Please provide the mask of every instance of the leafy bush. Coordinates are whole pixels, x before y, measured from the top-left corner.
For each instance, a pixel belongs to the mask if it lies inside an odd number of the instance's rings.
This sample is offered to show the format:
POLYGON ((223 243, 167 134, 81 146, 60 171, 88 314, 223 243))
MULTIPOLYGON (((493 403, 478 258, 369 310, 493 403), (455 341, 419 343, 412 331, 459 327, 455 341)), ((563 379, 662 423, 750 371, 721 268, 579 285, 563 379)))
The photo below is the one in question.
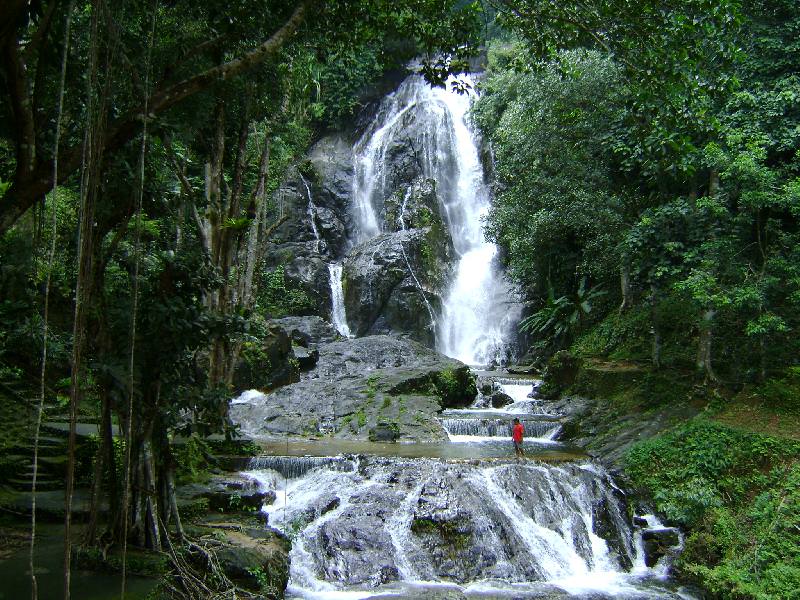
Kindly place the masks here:
POLYGON ((637 444, 626 457, 626 471, 636 485, 651 495, 658 509, 668 520, 690 529, 685 550, 677 565, 679 571, 723 599, 758 598, 800 598, 800 443, 737 431, 703 419, 682 425, 666 435, 637 444))
POLYGON ((312 300, 303 289, 286 280, 284 267, 280 266, 272 270, 264 271, 261 276, 258 303, 261 310, 269 317, 275 318, 290 315, 314 314, 315 306, 312 300))

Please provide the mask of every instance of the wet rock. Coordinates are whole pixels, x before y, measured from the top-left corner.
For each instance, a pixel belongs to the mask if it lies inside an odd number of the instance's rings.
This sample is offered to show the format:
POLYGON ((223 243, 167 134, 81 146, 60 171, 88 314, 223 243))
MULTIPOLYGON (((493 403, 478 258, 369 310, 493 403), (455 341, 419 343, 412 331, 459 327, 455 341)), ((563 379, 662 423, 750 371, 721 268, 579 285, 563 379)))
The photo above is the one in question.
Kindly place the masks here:
POLYGON ((183 505, 188 505, 201 498, 206 500, 210 511, 215 512, 242 512, 251 513, 259 511, 264 504, 274 503, 276 496, 274 492, 261 490, 255 481, 231 475, 222 477, 216 476, 206 483, 200 484, 191 484, 180 486, 177 491, 179 500, 183 505))
POLYGON ((634 525, 641 528, 645 528, 649 526, 647 519, 641 516, 637 515, 635 515, 632 520, 634 525))
POLYGON ((439 267, 444 268, 446 261, 434 237, 433 229, 429 227, 382 234, 352 250, 344 262, 343 279, 344 298, 350 327, 356 336, 371 333, 405 332, 420 341, 432 346, 433 336, 432 323, 441 306, 441 287, 436 277, 439 267))
POLYGON ((306 348, 302 346, 293 346, 293 352, 298 364, 299 369, 302 371, 307 371, 314 368, 319 358, 319 351, 315 348, 306 348))
POLYGON ((508 405, 513 403, 513 399, 507 394, 503 392, 498 390, 493 392, 490 396, 490 400, 492 407, 497 408, 501 408, 508 405))
POLYGON ((616 559, 617 565, 628 571, 633 565, 634 552, 630 540, 626 533, 633 525, 629 522, 627 513, 624 509, 624 500, 619 492, 613 488, 606 494, 601 496, 593 507, 593 522, 594 532, 606 541, 612 554, 616 559))
POLYGON ((247 403, 232 405, 229 412, 233 421, 240 424, 243 432, 254 437, 266 437, 289 433, 296 435, 327 435, 355 439, 368 439, 370 430, 383 423, 396 427, 400 439, 434 441, 446 439, 446 435, 435 415, 444 407, 469 405, 475 395, 474 381, 467 366, 410 340, 384 336, 369 336, 318 345, 319 359, 314 369, 304 373, 300 382, 280 388, 269 394, 253 398, 247 403))
POLYGON ((509 374, 526 375, 534 375, 538 374, 538 368, 534 365, 509 365, 506 369, 509 374))
POLYGON ((242 350, 233 375, 233 387, 238 390, 257 389, 273 389, 299 380, 299 372, 295 361, 290 338, 285 329, 276 324, 268 324, 265 336, 242 350))
POLYGON ((391 538, 383 527, 383 520, 377 516, 360 514, 358 521, 352 518, 331 520, 323 523, 318 540, 320 554, 313 558, 324 559, 319 566, 326 579, 336 581, 346 585, 362 585, 375 586, 399 580, 399 574, 393 560, 391 538))
POLYGON ((479 393, 485 396, 489 396, 493 393, 494 389, 494 380, 483 376, 479 376, 476 380, 476 385, 479 393))
POLYGON ((216 557, 225 574, 234 582, 246 589, 262 594, 267 598, 283 598, 289 575, 289 560, 288 555, 290 543, 283 535, 274 530, 240 530, 223 530, 222 539, 215 551, 216 557))
POLYGON ((341 337, 331 323, 317 316, 294 316, 277 319, 273 319, 273 323, 282 327, 289 333, 292 339, 296 344, 307 347, 312 344, 317 344, 337 341, 341 337))
POLYGON ((655 529, 647 529, 642 532, 642 537, 644 548, 645 562, 648 567, 654 567, 661 558, 670 553, 672 548, 679 546, 680 542, 680 536, 679 531, 675 528, 659 528, 655 529))
POLYGON ((378 423, 378 425, 369 430, 368 440, 375 442, 396 442, 400 436, 399 427, 393 423, 378 423))

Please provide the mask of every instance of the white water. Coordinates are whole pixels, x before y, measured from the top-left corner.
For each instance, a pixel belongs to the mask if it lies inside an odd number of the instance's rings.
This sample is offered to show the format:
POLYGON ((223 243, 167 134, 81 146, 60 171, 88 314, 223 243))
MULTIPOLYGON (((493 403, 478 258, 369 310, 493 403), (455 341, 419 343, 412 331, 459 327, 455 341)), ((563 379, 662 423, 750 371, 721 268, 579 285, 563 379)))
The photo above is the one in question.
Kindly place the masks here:
POLYGON ((542 464, 450 465, 428 459, 366 459, 353 471, 337 471, 321 467, 289 481, 271 471, 250 471, 250 476, 276 492, 276 502, 265 508, 270 524, 293 537, 288 597, 317 598, 363 598, 398 592, 407 598, 425 597, 425 590, 449 587, 468 595, 494 592, 503 597, 554 588, 573 594, 597 592, 623 598, 676 598, 657 586, 661 571, 644 567, 636 541, 625 523, 622 510, 615 505, 607 475, 593 465, 556 467, 542 464), (448 554, 437 551, 440 543, 413 525, 432 517, 444 523, 463 523, 468 536, 457 560, 475 560, 476 578, 459 583, 449 578, 448 554), (598 506, 608 506, 607 521, 616 530, 635 567, 626 573, 608 542, 595 533, 598 506), (378 574, 390 571, 387 580, 378 574))
POLYGON ((483 220, 489 209, 490 198, 479 157, 478 142, 468 123, 468 112, 473 96, 439 88, 432 88, 419 76, 411 76, 392 94, 385 99, 374 122, 354 148, 355 176, 353 186, 354 220, 358 226, 352 243, 357 244, 381 234, 384 201, 397 190, 393 188, 395 174, 387 171, 387 153, 398 145, 412 143, 424 177, 435 180, 441 210, 458 258, 453 279, 445 292, 441 318, 436 319, 436 348, 442 353, 470 364, 486 364, 504 359, 504 352, 520 313, 511 300, 510 289, 495 261, 498 248, 484 240, 483 220))
POLYGON ((314 203, 311 190, 305 178, 300 173, 299 177, 306 190, 308 202, 307 209, 307 214, 315 240, 315 250, 318 254, 321 249, 322 239, 316 222, 317 216, 317 208, 314 203))
POLYGON ((331 263, 329 266, 332 307, 331 315, 334 326, 341 335, 345 337, 351 337, 351 333, 347 322, 342 283, 342 278, 343 266, 339 263, 331 263))

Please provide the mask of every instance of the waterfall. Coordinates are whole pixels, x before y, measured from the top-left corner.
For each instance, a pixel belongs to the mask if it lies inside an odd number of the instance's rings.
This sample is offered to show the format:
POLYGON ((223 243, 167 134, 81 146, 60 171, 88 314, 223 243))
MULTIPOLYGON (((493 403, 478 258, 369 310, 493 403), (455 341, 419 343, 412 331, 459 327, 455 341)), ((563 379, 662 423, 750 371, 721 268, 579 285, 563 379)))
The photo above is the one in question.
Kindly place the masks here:
MULTIPOLYGON (((429 86, 421 76, 412 75, 403 82, 397 91, 384 100, 375 119, 354 148, 353 216, 356 230, 351 241, 355 245, 381 234, 385 200, 398 189, 411 184, 402 178, 403 169, 388 169, 389 157, 400 148, 409 145, 413 147, 416 164, 403 168, 421 171, 421 176, 434 180, 442 214, 458 258, 454 277, 446 291, 441 318, 437 319, 436 346, 439 351, 469 364, 486 364, 504 359, 503 353, 519 316, 518 311, 510 309, 510 290, 496 262, 497 247, 485 241, 481 222, 488 211, 490 198, 479 157, 478 140, 468 125, 468 113, 472 96, 429 86)), ((474 84, 472 78, 467 76, 467 83, 474 84)))
POLYGON ((501 597, 542 597, 538 593, 597 591, 603 598, 679 598, 657 584, 658 571, 645 568, 638 553, 641 547, 608 475, 595 465, 497 464, 443 463, 439 460, 362 457, 357 470, 322 466, 287 482, 255 471, 253 479, 277 486, 276 501, 265 509, 271 525, 293 535, 288 597, 314 598, 336 593, 357 599, 406 590, 408 597, 426 597, 425 589, 455 588, 455 592, 496 593, 501 597))
POLYGON ((341 335, 345 337, 351 337, 351 333, 347 322, 342 282, 343 267, 341 263, 331 263, 329 266, 332 308, 331 315, 334 326, 341 335))
POLYGON ((316 222, 317 216, 317 208, 314 203, 312 193, 307 181, 302 174, 298 174, 301 181, 306 189, 308 201, 307 212, 308 217, 315 240, 315 252, 320 253, 322 240, 316 222))

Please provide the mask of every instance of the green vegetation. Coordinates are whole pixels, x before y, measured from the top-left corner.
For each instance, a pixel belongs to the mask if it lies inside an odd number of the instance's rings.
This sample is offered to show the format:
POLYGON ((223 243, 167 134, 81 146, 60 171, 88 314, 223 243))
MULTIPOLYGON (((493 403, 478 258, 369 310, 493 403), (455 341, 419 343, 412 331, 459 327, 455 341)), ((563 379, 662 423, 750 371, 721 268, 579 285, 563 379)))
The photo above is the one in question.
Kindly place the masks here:
POLYGON ((285 270, 282 265, 275 269, 262 273, 262 279, 259 287, 258 310, 269 317, 281 317, 289 315, 298 315, 313 314, 316 307, 311 299, 303 289, 287 283, 285 277, 285 270))
MULTIPOLYGON (((419 0, 411 5, 383 0, 106 3, 84 2, 10 2, 0 28, 0 312, 0 415, 6 427, 0 440, 0 475, 17 470, 11 449, 30 442, 32 399, 43 384, 46 417, 71 415, 101 423, 100 436, 81 445, 67 479, 93 485, 86 554, 121 546, 125 529, 160 557, 167 534, 181 534, 173 514, 175 481, 203 481, 210 467, 208 435, 236 436, 225 411, 237 370, 269 376, 282 368, 281 384, 298 377, 298 365, 266 323, 273 316, 316 314, 322 299, 289 281, 293 251, 268 264, 264 252, 286 218, 280 188, 290 172, 315 178, 304 155, 323 132, 355 121, 357 111, 385 93, 412 58, 430 83, 442 86, 485 47, 489 63, 472 116, 494 158, 495 192, 486 229, 527 304, 522 326, 533 360, 549 367, 548 394, 568 389, 608 399, 613 417, 711 401, 710 415, 636 447, 628 457, 628 474, 668 517, 691 529, 681 571, 723 598, 797 598, 798 452, 800 321, 800 17, 795 0, 496 1, 419 0), (22 388, 24 399, 5 392, 22 388), (40 383, 43 349, 48 357, 40 383)), ((451 369, 386 392, 381 409, 391 410, 391 393, 436 395, 444 407, 469 401, 475 384, 467 370, 451 369)), ((427 278, 440 285, 443 224, 424 206, 418 224, 431 228, 419 251, 427 278)), ((379 381, 370 376, 364 389, 372 415, 378 404, 379 381)), ((340 421, 367 426, 364 408, 340 421)), ((400 396, 398 418, 407 410, 400 396)))
POLYGON ((660 437, 640 443, 627 456, 626 472, 633 482, 655 500, 657 509, 673 522, 690 529, 684 552, 679 560, 678 568, 683 575, 696 581, 722 599, 753 598, 796 598, 800 585, 800 443, 736 430, 705 419, 699 419, 683 425, 660 437))
MULTIPOLYGON (((796 227, 800 175, 797 97, 796 11, 781 0, 745 3, 740 14, 731 6, 719 6, 692 21, 701 23, 709 45, 686 40, 685 19, 670 11, 662 12, 664 45, 659 49, 620 38, 599 46, 583 40, 577 31, 568 48, 544 56, 535 40, 563 40, 564 31, 542 30, 535 17, 566 13, 571 9, 524 2, 527 10, 511 20, 515 34, 493 41, 489 49, 487 78, 481 83, 483 94, 472 112, 476 123, 493 144, 499 193, 488 217, 488 235, 502 247, 510 271, 527 295, 530 310, 522 328, 533 335, 532 353, 541 360, 576 341, 580 350, 667 366, 696 368, 704 379, 737 385, 764 380, 798 356, 797 340, 790 334, 800 323, 800 242, 796 227), (666 62, 661 66, 650 63, 660 51, 666 62), (672 34, 688 43, 681 51, 672 34), (675 51, 684 60, 669 62, 675 51), (734 50, 735 34, 743 47, 734 50)), ((633 14, 600 13, 623 29, 639 26, 633 14)), ((699 4, 686 3, 682 10, 700 10, 699 4)))

